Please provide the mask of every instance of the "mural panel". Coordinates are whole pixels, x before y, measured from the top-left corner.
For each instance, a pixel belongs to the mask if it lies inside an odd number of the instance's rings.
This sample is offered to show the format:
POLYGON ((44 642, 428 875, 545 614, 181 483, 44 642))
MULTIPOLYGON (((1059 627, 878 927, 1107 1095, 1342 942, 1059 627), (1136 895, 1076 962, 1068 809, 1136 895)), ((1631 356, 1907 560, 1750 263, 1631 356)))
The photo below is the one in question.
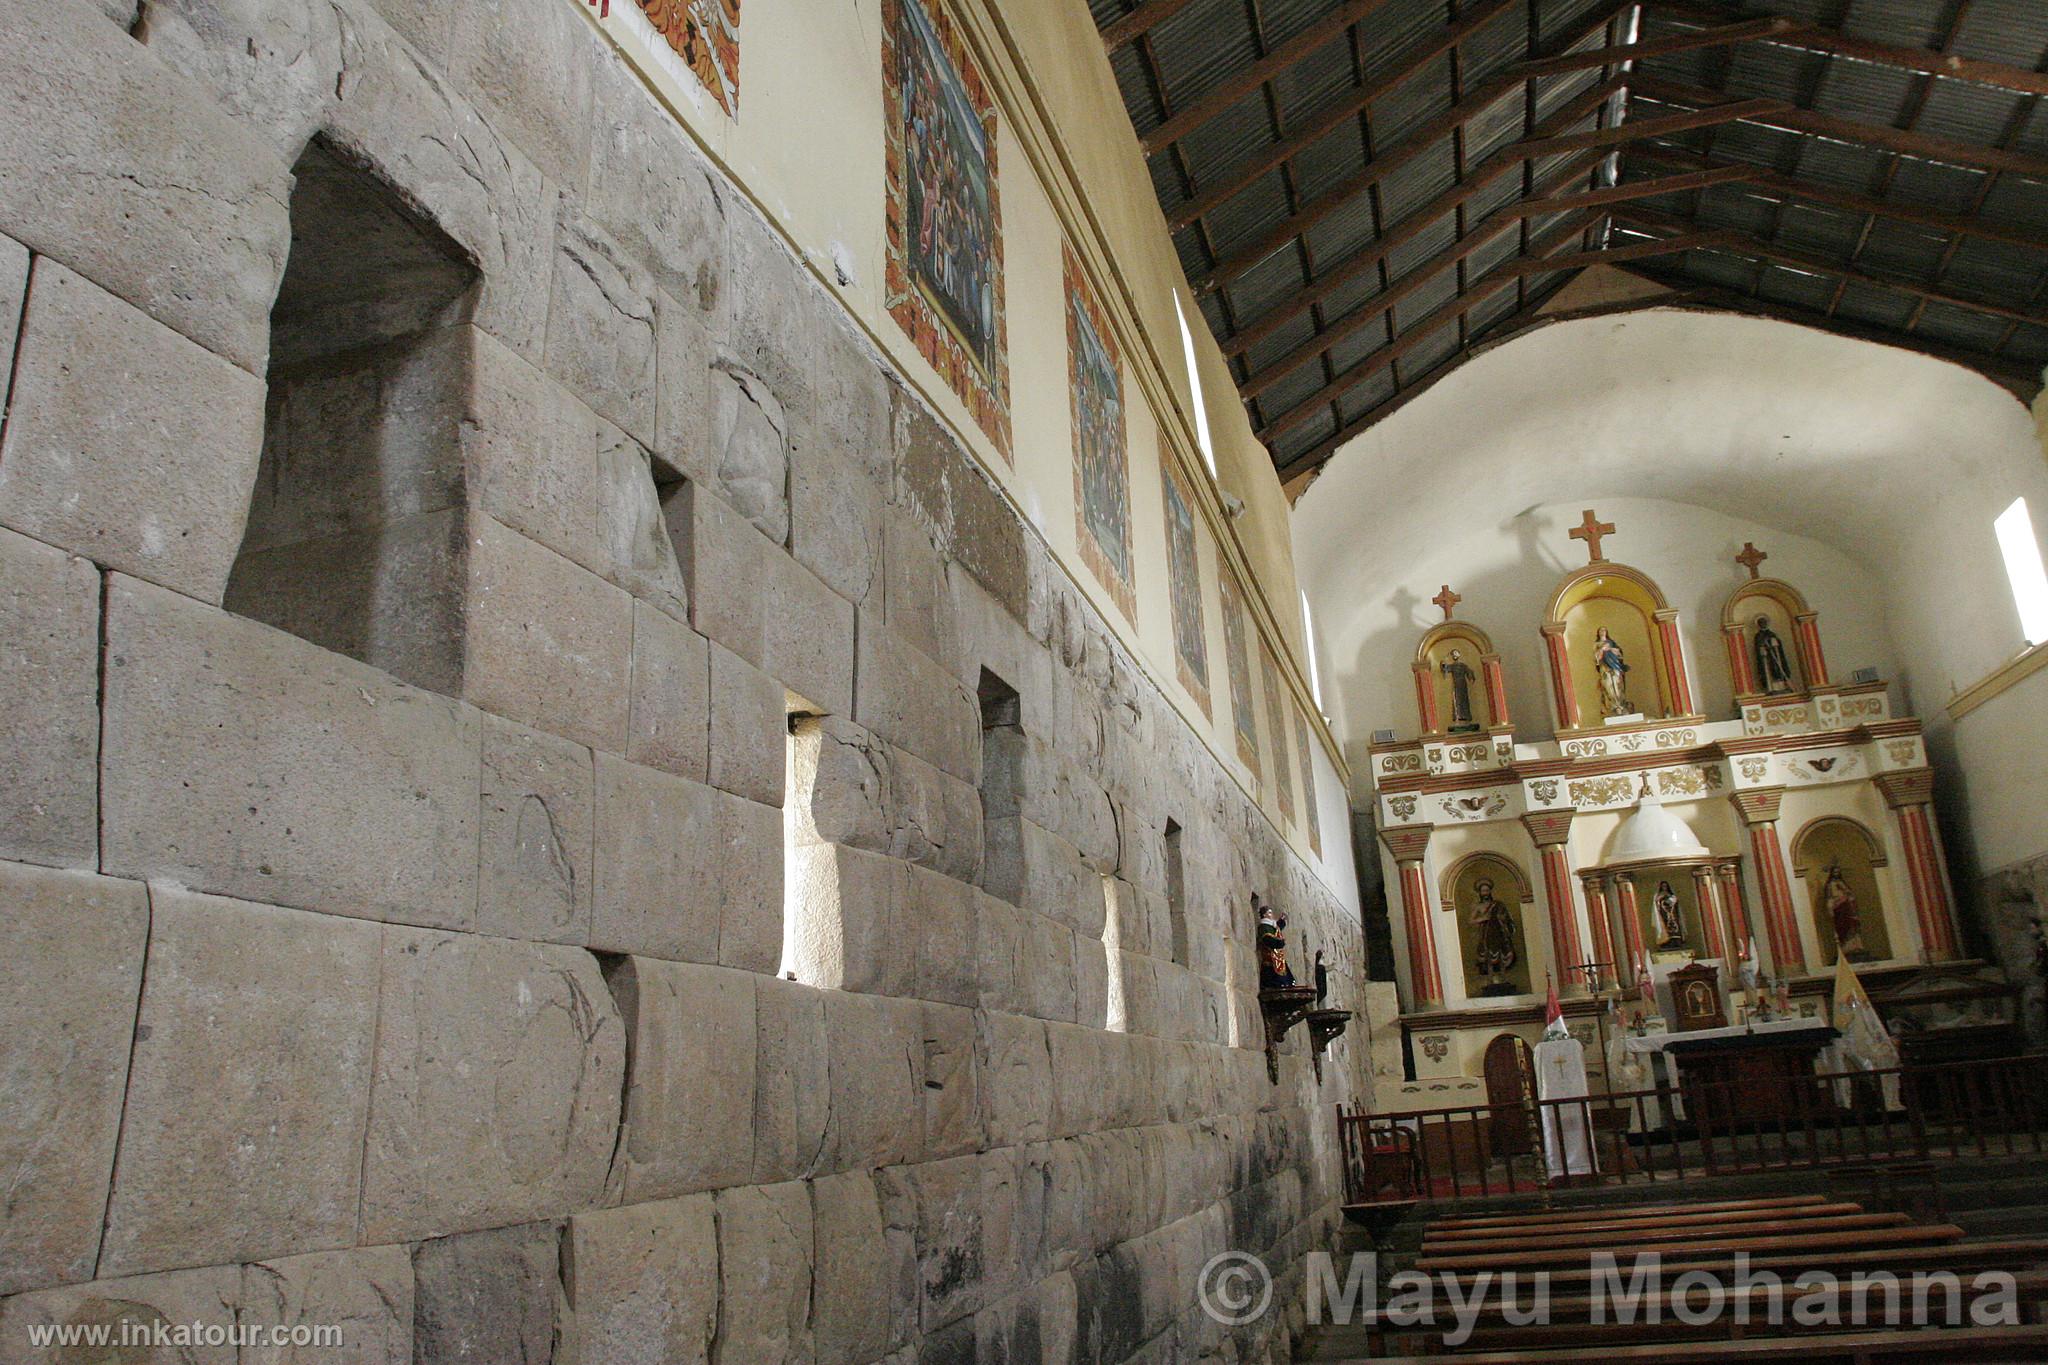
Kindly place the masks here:
POLYGON ((1317 856, 1321 856, 1322 850, 1315 772, 1312 757, 1309 725, 1305 715, 1297 711, 1295 717, 1296 757, 1302 781, 1305 823, 1310 847, 1317 856))
POLYGON ((729 117, 737 114, 739 95, 739 31, 741 0, 637 0, 648 19, 729 117))
POLYGON ((986 85, 949 16, 916 0, 882 0, 887 190, 887 308, 1006 458, 1010 453, 1002 249, 994 107, 986 85))
POLYGON ((1080 554, 1100 582, 1108 589, 1127 619, 1135 618, 1127 438, 1118 352, 1079 262, 1070 248, 1063 247, 1076 515, 1080 554))
POLYGON ((1260 770, 1258 738, 1249 659, 1248 630, 1242 593, 1232 572, 1226 568, 1219 572, 1219 585, 1224 619, 1228 676, 1234 733, 1239 757, 1256 774, 1260 770))
POLYGON ((1272 767, 1279 808, 1283 820, 1292 821, 1295 816, 1294 796, 1290 766, 1290 747, 1285 705, 1282 700, 1278 670, 1270 650, 1262 644, 1260 652, 1262 681, 1266 699, 1269 731, 1273 738, 1272 767))
POLYGON ((1210 712, 1210 687, 1198 540, 1192 506, 1180 476, 1170 460, 1161 457, 1162 487, 1167 536, 1169 592, 1175 649, 1176 672, 1183 687, 1194 697, 1206 715, 1210 712))

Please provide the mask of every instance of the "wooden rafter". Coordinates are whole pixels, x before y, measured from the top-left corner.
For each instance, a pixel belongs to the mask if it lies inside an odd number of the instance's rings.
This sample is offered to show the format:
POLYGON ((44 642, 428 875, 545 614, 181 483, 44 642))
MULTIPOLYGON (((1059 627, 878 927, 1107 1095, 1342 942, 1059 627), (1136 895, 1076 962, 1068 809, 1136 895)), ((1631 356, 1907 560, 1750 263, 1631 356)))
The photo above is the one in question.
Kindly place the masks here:
MULTIPOLYGON (((1226 178, 1204 189, 1190 201, 1173 209, 1168 216, 1169 226, 1178 229, 1215 210, 1277 168, 1281 168, 1331 132, 1369 110, 1373 103, 1410 80, 1487 22, 1514 8, 1517 0, 1490 0, 1435 34, 1396 69, 1357 88, 1249 162, 1228 172, 1226 178)), ((1613 7, 1619 9, 1624 0, 1614 0, 1613 7)))
POLYGON ((1148 155, 1156 154, 1215 117, 1249 93, 1288 70, 1328 44, 1339 40, 1351 27, 1385 4, 1388 0, 1348 0, 1340 8, 1232 76, 1142 137, 1141 144, 1148 155))
MULTIPOLYGON (((2048 74, 2002 63, 1928 49, 1879 42, 1857 38, 1825 25, 1804 23, 1793 29, 1757 40, 1850 59, 1995 87, 2023 94, 2048 95, 2048 74)), ((1771 17, 1709 0, 1647 0, 1650 7, 1664 16, 1717 25, 1771 17)))
POLYGON ((1614 66, 1658 56, 1734 44, 1796 29, 1800 21, 1782 16, 1774 16, 1681 33, 1660 39, 1645 40, 1525 62, 1514 68, 1516 74, 1530 77, 1614 66))
POLYGON ((1187 7, 1191 0, 1146 0, 1132 11, 1102 27, 1101 36, 1106 49, 1112 52, 1149 32, 1155 27, 1187 7))
MULTIPOLYGON (((2002 148, 1953 141, 1899 128, 1843 118, 1773 99, 1748 99, 1739 102, 1749 108, 1737 120, 1876 148, 1904 157, 2048 179, 2048 159, 2002 148)), ((1653 103, 1691 107, 1702 112, 1736 107, 1725 95, 1675 81, 1639 74, 1630 83, 1632 95, 1653 103)))
MULTIPOLYGON (((1496 269, 1483 272, 1468 292, 1454 297, 1424 318, 1401 329, 1397 340, 1369 354, 1254 433, 1268 444, 1274 436, 1301 424, 1322 406, 1354 388, 1380 370, 1390 366, 1440 328, 1454 323, 1501 291, 1513 287, 1520 276, 1496 269)), ((1573 242, 1586 224, 1575 217, 1542 238, 1532 255, 1535 259, 1556 255, 1573 242)))

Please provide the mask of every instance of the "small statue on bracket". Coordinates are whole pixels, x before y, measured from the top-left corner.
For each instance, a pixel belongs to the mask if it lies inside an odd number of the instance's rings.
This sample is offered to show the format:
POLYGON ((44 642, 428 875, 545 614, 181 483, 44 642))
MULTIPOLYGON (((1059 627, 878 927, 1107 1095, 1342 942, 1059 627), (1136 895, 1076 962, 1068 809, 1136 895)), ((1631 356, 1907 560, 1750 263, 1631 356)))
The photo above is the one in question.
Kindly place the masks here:
POLYGON ((1268 904, 1259 908, 1256 949, 1261 989, 1288 989, 1296 984, 1287 962, 1285 929, 1287 922, 1285 915, 1268 904))
POLYGON ((1328 992, 1328 967, 1324 959, 1324 951, 1319 949, 1314 953, 1313 978, 1316 1003, 1320 1006, 1325 1002, 1328 992))

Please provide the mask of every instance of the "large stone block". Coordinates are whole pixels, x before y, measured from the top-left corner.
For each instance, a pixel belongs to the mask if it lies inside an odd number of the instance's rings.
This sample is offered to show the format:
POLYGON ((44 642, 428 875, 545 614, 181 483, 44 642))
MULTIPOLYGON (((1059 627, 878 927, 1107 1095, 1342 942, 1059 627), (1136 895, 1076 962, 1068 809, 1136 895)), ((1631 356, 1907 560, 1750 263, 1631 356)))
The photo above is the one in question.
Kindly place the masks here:
MULTIPOLYGON (((219 108, 200 88, 178 76, 89 5, 10 5, 0 12, 0 48, 11 55, 0 75, 0 232, 80 273, 252 374, 261 374, 268 347, 268 316, 288 250, 288 167, 262 137, 219 108)), ((117 520, 132 521, 133 508, 116 508, 117 520)))
POLYGON ((710 780, 713 786, 754 801, 779 807, 783 804, 788 750, 789 721, 784 690, 776 681, 718 643, 710 641, 710 780))
POLYGON ((881 619, 902 642, 908 643, 933 660, 945 665, 957 656, 960 635, 954 618, 953 596, 948 587, 945 560, 921 520, 904 509, 891 508, 884 527, 884 589, 881 619))
POLYGON ((935 869, 962 881, 979 877, 982 853, 981 796, 975 787, 880 739, 850 721, 829 716, 797 729, 794 774, 798 842, 838 842, 935 869))
POLYGON ((763 670, 821 712, 844 715, 852 709, 853 653, 853 606, 768 540, 718 497, 692 484, 668 501, 671 526, 689 548, 686 564, 694 627, 763 670))
POLYGON ((813 1316, 817 1365, 853 1365, 874 1360, 909 1341, 916 1326, 920 1296, 915 1236, 915 1207, 908 1199, 892 1199, 886 1209, 874 1178, 865 1168, 813 1181, 814 1273, 813 1316))
POLYGON ((701 784, 600 753, 596 755, 596 854, 592 946, 603 950, 695 962, 717 962, 723 903, 723 813, 720 793, 701 784))
POLYGON ((221 1346, 144 1346, 114 1351, 96 1358, 147 1365, 238 1365, 238 1353, 230 1334, 238 1318, 241 1267, 225 1265, 85 1283, 0 1299, 0 1365, 45 1365, 54 1360, 94 1361, 88 1348, 67 1352, 31 1345, 30 1332, 44 1330, 103 1331, 116 1341, 125 1333, 142 1340, 176 1327, 219 1335, 221 1346))
POLYGON ((883 493, 872 478, 847 456, 827 447, 799 449, 791 467, 790 494, 791 527, 789 545, 794 557, 833 590, 857 606, 866 602, 875 586, 883 549, 883 493))
POLYGON ((48 258, 37 263, 21 333, 4 440, 0 440, 0 524, 206 601, 219 601, 239 547, 263 440, 263 382, 48 258))
POLYGON ((375 1242, 552 1216, 599 1201, 617 1130, 624 1061, 624 1029, 594 960, 580 949, 395 927, 385 930, 380 1014, 363 1189, 362 1240, 375 1242))
POLYGON ((460 435, 464 451, 466 483, 480 508, 492 518, 596 572, 604 570, 611 556, 601 548, 597 520, 599 504, 597 453, 601 420, 550 376, 497 339, 478 332, 473 343, 473 367, 466 413, 460 435))
POLYGON ((54 866, 92 866, 97 860, 99 575, 87 561, 0 528, 0 692, 13 700, 0 713, 0 753, 7 754, 8 779, 0 788, 0 856, 54 866))
POLYGON ((651 280, 600 227, 566 210, 558 229, 547 323, 546 368, 599 414, 645 445, 653 442, 656 345, 656 303, 651 280))
POLYGON ((747 205, 736 203, 728 218, 729 279, 732 284, 730 350, 744 367, 767 380, 786 406, 803 415, 799 425, 807 429, 814 406, 818 338, 837 324, 840 311, 797 259, 780 234, 747 205))
POLYGON ((1021 814, 1074 847, 1084 862, 1100 874, 1116 871, 1120 846, 1117 813, 1096 775, 1020 727, 1005 726, 985 731, 983 789, 989 794, 987 815, 990 820, 1021 814))
POLYGON ((720 922, 718 961, 725 966, 772 976, 781 966, 785 935, 783 813, 780 809, 719 791, 714 798, 718 808, 719 845, 716 858, 720 881, 720 922))
POLYGON ((632 761, 700 782, 707 780, 712 718, 712 669, 705 640, 680 622, 640 600, 632 604, 632 675, 627 755, 632 761))
POLYGON ((585 945, 590 940, 594 849, 594 771, 591 751, 581 746, 489 715, 483 718, 478 926, 484 934, 585 945))
POLYGON ((894 1187, 915 1211, 915 1245, 920 1287, 919 1316, 921 1329, 928 1334, 975 1311, 986 1299, 985 1278, 990 1270, 984 1246, 982 1158, 964 1156, 883 1171, 877 1181, 886 1192, 894 1187))
POLYGON ((118 575, 109 587, 102 807, 105 870, 251 899, 355 916, 454 926, 473 925, 476 911, 480 722, 473 711, 291 636, 118 575))
POLYGON ((720 1327, 721 1288, 719 1232, 710 1194, 579 1214, 569 1221, 565 1279, 581 1358, 613 1365, 689 1365, 708 1361, 720 1327))
POLYGON ((455 25, 447 58, 449 77, 505 139, 519 147, 551 183, 575 190, 583 185, 589 165, 593 65, 598 50, 586 25, 548 0, 481 0, 472 22, 455 25))
POLYGON ((789 536, 790 418, 769 382, 730 356, 722 356, 712 364, 711 458, 715 484, 721 496, 765 537, 778 547, 786 544, 789 536))
POLYGON ((1075 934, 1067 924, 984 894, 978 901, 977 945, 982 1004, 989 1009, 1029 1015, 1043 1019, 1072 1021, 1076 1010, 1075 934))
POLYGON ((725 1190, 716 1195, 720 1283, 722 1288, 720 1331, 714 1359, 722 1365, 792 1365, 813 1360, 812 1301, 813 1230, 810 1187, 800 1180, 778 1184, 725 1190))
POLYGON ((413 1251, 414 1300, 412 1361, 417 1365, 537 1365, 552 1361, 568 1319, 560 1266, 560 1229, 552 1223, 533 1223, 422 1241, 413 1251))
POLYGON ((241 1365, 318 1365, 335 1361, 347 1365, 412 1365, 415 1287, 412 1260, 407 1248, 397 1245, 315 1253, 242 1266, 240 1310, 242 1322, 291 1329, 338 1328, 339 1344, 294 1346, 287 1344, 244 1345, 241 1365))
POLYGON ((627 957, 606 973, 625 1025, 629 1060, 623 1128, 611 1177, 621 1202, 632 1203, 747 1182, 754 1165, 752 1125, 756 1079, 754 975, 715 967, 627 957))
MULTIPOLYGON (((25 301, 30 264, 30 255, 27 249, 12 239, 0 234, 0 354, 13 356, 18 338, 20 321, 25 301)), ((0 412, 4 412, 12 377, 11 369, 9 374, 0 380, 0 412)))
POLYGON ((715 280, 708 296, 686 288, 680 296, 667 289, 656 290, 657 356, 656 434, 653 449, 659 457, 693 483, 717 487, 721 437, 716 420, 721 391, 729 382, 718 366, 732 358, 724 343, 729 308, 721 282, 715 280))
POLYGON ((908 870, 907 888, 910 922, 914 927, 917 956, 916 994, 925 999, 970 1007, 980 1004, 978 930, 980 894, 970 885, 914 866, 908 870))
POLYGON ((896 500, 918 511, 932 528, 941 548, 976 578, 1012 618, 1024 619, 1031 592, 1030 548, 1022 519, 979 467, 912 394, 901 388, 894 391, 894 425, 897 467, 896 500))
POLYGON ((969 784, 978 781, 981 737, 978 708, 972 694, 952 673, 900 638, 891 628, 873 626, 865 613, 859 628, 854 718, 869 730, 969 784))
POLYGON ((873 1168, 917 1159, 923 1149, 924 1075, 924 1035, 922 1007, 917 1001, 833 992, 825 997, 831 1105, 827 1134, 828 1169, 873 1168))
POLYGON ((1100 937, 1106 912, 1104 878, 1086 864, 1073 846, 1026 817, 990 819, 984 827, 984 887, 993 895, 1060 920, 1085 935, 1100 937))
POLYGON ((582 567, 484 516, 472 517, 464 685, 465 697, 484 709, 591 746, 619 753, 626 747, 630 694, 633 599, 582 567))
POLYGON ((756 1078, 753 1123, 755 1184, 808 1177, 821 1168, 830 1109, 830 1079, 824 1009, 825 993, 815 988, 776 978, 765 978, 757 984, 756 1078))
POLYGON ((354 1241, 377 1010, 379 928, 368 923, 154 888, 148 958, 100 1268, 126 1275, 211 1261, 249 1260, 346 1245, 354 1241))
POLYGON ((837 455, 849 463, 874 490, 887 495, 893 484, 892 374, 865 338, 844 316, 832 315, 814 336, 813 405, 809 427, 799 437, 804 450, 837 455))
POLYGON ((935 1158, 976 1151, 986 1144, 979 1093, 980 1071, 974 1010, 927 1001, 923 1007, 924 1157, 935 1158))
MULTIPOLYGON (((162 0, 150 7, 149 22, 135 33, 164 64, 202 85, 243 125, 254 125, 283 158, 294 157, 319 126, 341 71, 340 14, 330 5, 276 4, 260 0, 162 0)), ((133 28, 136 0, 105 0, 111 13, 126 10, 123 28, 133 28)))
POLYGON ((148 930, 145 890, 137 883, 0 862, 0 1035, 7 1039, 0 1061, 0 1168, 11 1172, 6 1218, 0 1221, 0 1295, 90 1278, 94 1270, 114 1155, 148 930))
POLYGON ((896 996, 909 995, 916 987, 918 962, 907 867, 897 859, 831 843, 795 847, 789 858, 790 966, 804 982, 839 990, 896 996))
POLYGON ((1025 1016, 992 1011, 979 1015, 980 1100, 989 1146, 998 1147, 1043 1140, 1050 1135, 1052 1103, 1051 1064, 1044 1021, 1025 1016))
POLYGON ((598 450, 598 534, 602 556, 598 572, 634 596, 659 608, 680 622, 688 620, 687 591, 679 561, 666 524, 660 483, 673 485, 672 471, 657 467, 644 447, 608 423, 601 423, 598 450))

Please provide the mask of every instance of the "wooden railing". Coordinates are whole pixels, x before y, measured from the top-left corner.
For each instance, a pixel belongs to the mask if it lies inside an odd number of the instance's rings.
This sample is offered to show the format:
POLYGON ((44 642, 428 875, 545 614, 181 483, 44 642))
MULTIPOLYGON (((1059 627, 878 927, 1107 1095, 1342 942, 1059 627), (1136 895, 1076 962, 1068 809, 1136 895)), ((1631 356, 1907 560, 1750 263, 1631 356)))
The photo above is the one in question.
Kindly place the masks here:
POLYGON ((1688 1083, 1579 1098, 1369 1115, 1337 1110, 1347 1204, 1405 1200, 1451 1201, 1538 1190, 1548 1180, 1543 1137, 1546 1116, 1558 1128, 1583 1128, 1599 1170, 1572 1183, 1630 1184, 1952 1157, 2013 1155, 2048 1151, 2048 1053, 2009 1058, 1815 1074, 1811 1084, 1788 1085, 1761 1103, 1753 1086, 1735 1083, 1688 1083))

